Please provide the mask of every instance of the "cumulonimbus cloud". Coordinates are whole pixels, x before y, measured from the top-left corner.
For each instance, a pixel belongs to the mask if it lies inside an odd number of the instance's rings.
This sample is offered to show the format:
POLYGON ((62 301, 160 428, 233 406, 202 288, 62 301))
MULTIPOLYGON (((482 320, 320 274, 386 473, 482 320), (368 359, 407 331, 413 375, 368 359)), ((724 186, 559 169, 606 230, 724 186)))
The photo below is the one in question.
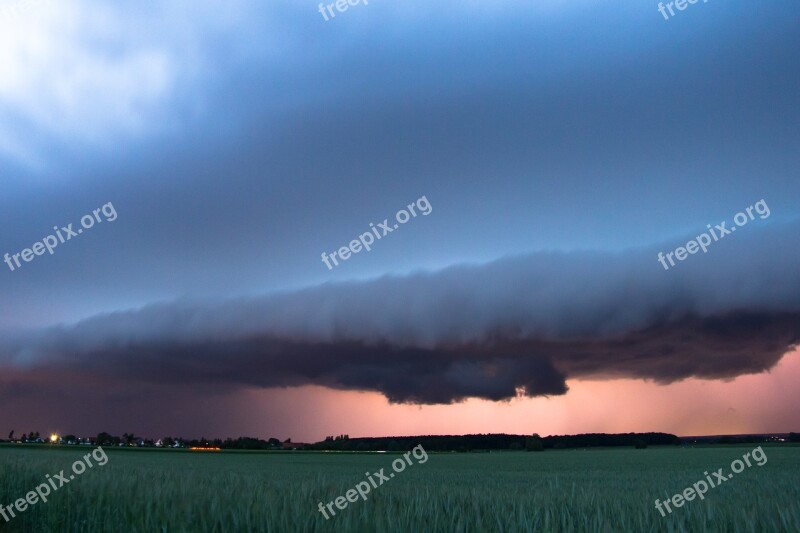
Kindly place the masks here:
POLYGON ((503 400, 522 394, 530 396, 565 394, 568 377, 637 377, 665 383, 690 377, 725 378, 768 370, 800 341, 800 246, 800 222, 788 224, 746 228, 665 272, 652 248, 615 252, 542 253, 401 276, 388 276, 368 281, 331 284, 252 299, 218 302, 177 302, 95 317, 73 325, 5 336, 0 343, 0 364, 21 371, 58 371, 156 384, 240 387, 279 387, 317 384, 333 388, 379 391, 394 402, 447 403, 470 397, 503 400))

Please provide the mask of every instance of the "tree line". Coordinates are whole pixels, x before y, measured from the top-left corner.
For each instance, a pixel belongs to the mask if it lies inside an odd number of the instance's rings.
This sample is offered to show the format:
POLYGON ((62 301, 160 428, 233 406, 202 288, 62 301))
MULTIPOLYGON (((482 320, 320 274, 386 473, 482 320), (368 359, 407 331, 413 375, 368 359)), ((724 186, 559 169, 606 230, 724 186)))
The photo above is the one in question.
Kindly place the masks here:
POLYGON ((537 435, 489 434, 481 434, 457 436, 435 436, 356 438, 351 439, 347 436, 329 437, 324 441, 311 445, 310 449, 334 451, 404 451, 420 444, 428 451, 455 451, 460 452, 506 450, 520 450, 539 451, 547 449, 555 449, 632 446, 641 448, 652 445, 678 445, 682 443, 676 435, 662 433, 637 433, 611 434, 596 433, 588 434, 541 437, 537 435))

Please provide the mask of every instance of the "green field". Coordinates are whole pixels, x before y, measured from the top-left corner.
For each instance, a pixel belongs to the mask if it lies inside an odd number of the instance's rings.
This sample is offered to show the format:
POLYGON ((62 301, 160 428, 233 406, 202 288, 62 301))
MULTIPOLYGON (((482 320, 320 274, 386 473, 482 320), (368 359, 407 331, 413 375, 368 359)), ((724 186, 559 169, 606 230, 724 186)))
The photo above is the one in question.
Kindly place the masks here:
MULTIPOLYGON (((95 467, 51 495, 49 502, 35 505, 7 524, 0 517, 0 530, 28 532, 208 532, 377 531, 384 532, 599 531, 603 532, 698 531, 800 531, 799 477, 800 447, 763 446, 769 460, 764 466, 747 468, 730 480, 663 518, 653 505, 705 477, 702 472, 726 468, 754 446, 732 446, 680 448, 566 450, 537 453, 517 452, 430 454, 426 464, 415 464, 396 476, 326 522, 317 509, 318 501, 329 502, 365 479, 365 473, 385 469, 387 475, 397 454, 289 453, 209 453, 144 450, 108 450, 109 461, 104 467, 95 467)), ((70 471, 72 462, 93 448, 40 447, 0 446, 0 505, 9 505, 44 481, 44 475, 70 471)))

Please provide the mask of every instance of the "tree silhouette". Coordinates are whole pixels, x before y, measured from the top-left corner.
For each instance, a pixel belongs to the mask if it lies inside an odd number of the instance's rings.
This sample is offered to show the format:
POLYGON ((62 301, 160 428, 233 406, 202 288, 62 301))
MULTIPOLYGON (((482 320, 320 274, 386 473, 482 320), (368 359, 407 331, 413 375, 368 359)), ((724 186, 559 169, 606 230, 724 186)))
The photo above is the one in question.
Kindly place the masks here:
POLYGON ((527 451, 532 451, 537 452, 544 451, 544 445, 543 441, 539 435, 535 433, 531 437, 527 437, 525 441, 525 446, 527 451))
POLYGON ((102 446, 109 445, 113 444, 116 438, 106 432, 102 432, 97 435, 96 439, 97 445, 102 446))

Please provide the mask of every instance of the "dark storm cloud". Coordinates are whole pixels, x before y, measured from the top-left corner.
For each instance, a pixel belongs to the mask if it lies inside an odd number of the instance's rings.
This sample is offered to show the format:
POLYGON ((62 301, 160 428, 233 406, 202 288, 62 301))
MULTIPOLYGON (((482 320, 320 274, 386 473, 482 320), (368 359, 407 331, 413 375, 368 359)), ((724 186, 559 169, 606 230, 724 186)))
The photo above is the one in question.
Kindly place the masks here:
MULTIPOLYGON (((564 394, 566 379, 578 377, 639 377, 666 383, 688 377, 725 378, 768 370, 800 340, 800 249, 792 245, 800 235, 800 222, 771 226, 758 220, 666 272, 657 261, 655 248, 613 254, 596 252, 545 253, 404 276, 388 276, 370 281, 331 284, 259 298, 211 303, 185 301, 95 317, 70 326, 60 326, 4 339, 1 359, 19 372, 56 372, 164 385, 229 388, 321 385, 333 388, 379 391, 395 402, 445 403, 471 397, 499 400, 514 397, 519 391, 530 396, 564 394)), ((662 250, 672 249, 681 242, 665 244, 662 250)))

